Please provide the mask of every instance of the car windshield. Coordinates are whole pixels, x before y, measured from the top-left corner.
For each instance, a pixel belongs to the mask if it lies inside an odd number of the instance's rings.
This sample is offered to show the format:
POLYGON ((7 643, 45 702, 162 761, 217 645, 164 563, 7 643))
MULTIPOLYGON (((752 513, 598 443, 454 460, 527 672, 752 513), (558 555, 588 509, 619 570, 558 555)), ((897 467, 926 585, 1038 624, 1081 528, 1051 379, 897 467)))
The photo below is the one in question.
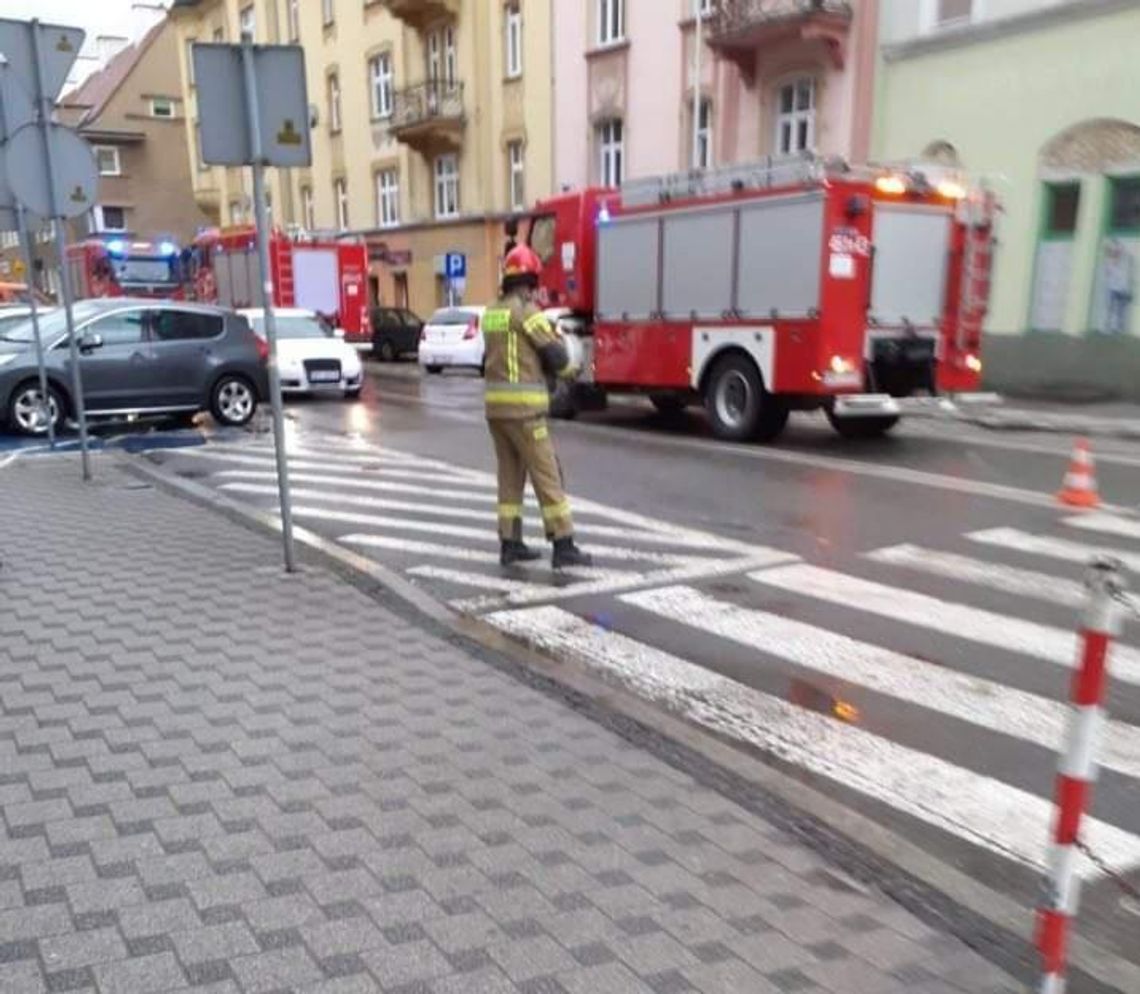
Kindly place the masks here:
POLYGON ((465 326, 478 319, 478 313, 474 311, 455 308, 435 312, 428 323, 435 325, 461 325, 465 326))
MULTIPOLYGON (((317 316, 305 315, 289 315, 275 314, 276 336, 281 339, 312 339, 333 338, 332 330, 317 316)), ((249 319, 256 333, 263 339, 266 335, 263 315, 254 315, 249 319)))
MULTIPOLYGON (((41 338, 46 344, 64 335, 66 331, 66 316, 63 309, 55 309, 42 313, 39 321, 41 338)), ((24 315, 22 320, 0 324, 0 341, 23 343, 30 343, 34 341, 34 330, 29 315, 24 315)), ((106 305, 102 302, 92 300, 76 302, 72 307, 74 321, 78 324, 98 314, 106 305)))

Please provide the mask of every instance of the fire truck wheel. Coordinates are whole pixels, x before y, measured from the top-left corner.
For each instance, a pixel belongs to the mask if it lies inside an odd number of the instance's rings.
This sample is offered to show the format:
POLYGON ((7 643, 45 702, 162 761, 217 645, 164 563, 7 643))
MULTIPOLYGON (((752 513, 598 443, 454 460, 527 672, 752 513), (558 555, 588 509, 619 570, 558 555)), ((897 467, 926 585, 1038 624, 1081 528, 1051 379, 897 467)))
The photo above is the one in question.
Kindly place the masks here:
POLYGON ((730 354, 717 361, 709 376, 705 391, 705 404, 715 435, 719 438, 732 441, 744 441, 752 439, 767 441, 774 439, 785 427, 789 413, 786 404, 766 391, 756 365, 748 356, 741 354, 730 354))
MULTIPOLYGON (((39 380, 28 380, 17 387, 12 394, 7 412, 7 424, 10 430, 22 435, 35 436, 47 434, 47 422, 41 417, 39 380)), ((69 406, 62 394, 49 384, 48 389, 49 401, 48 410, 54 429, 59 426, 62 414, 67 412, 69 406)))
POLYGON ((839 417, 829 410, 827 416, 832 426, 838 434, 845 438, 852 439, 864 439, 881 437, 891 430, 899 421, 899 416, 865 417, 839 417))
POLYGON ((231 374, 225 374, 218 379, 211 393, 210 411, 215 420, 227 427, 242 427, 251 420, 256 410, 257 404, 256 394, 252 384, 242 376, 231 374))

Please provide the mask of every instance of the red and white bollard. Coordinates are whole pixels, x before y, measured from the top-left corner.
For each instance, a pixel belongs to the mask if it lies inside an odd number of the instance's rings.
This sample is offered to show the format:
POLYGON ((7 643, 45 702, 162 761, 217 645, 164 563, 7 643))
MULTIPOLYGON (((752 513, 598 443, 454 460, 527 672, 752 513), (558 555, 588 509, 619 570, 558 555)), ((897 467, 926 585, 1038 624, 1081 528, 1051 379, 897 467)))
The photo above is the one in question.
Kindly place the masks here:
POLYGON ((1071 689, 1072 710, 1067 731, 1064 752, 1059 760, 1055 791, 1057 812, 1049 861, 1046 897, 1038 912, 1036 945, 1041 954, 1043 976, 1039 994, 1063 994, 1066 984, 1068 939, 1078 905, 1080 878, 1078 874, 1080 823, 1089 803, 1097 772, 1097 752, 1106 718, 1103 706, 1108 672, 1107 667, 1112 640, 1119 636, 1124 608, 1123 564, 1110 558, 1094 559, 1085 582, 1088 594, 1080 636, 1080 656, 1071 689))

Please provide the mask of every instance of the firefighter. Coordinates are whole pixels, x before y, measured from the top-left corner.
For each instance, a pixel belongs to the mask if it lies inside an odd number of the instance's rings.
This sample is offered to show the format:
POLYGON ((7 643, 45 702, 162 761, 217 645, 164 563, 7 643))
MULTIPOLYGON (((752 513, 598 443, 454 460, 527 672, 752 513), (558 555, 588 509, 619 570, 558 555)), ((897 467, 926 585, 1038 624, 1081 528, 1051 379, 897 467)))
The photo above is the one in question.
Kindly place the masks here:
POLYGON ((566 495, 547 420, 549 404, 548 377, 572 377, 576 372, 560 334, 534 303, 542 262, 528 245, 518 245, 503 259, 502 298, 484 313, 482 322, 485 344, 485 411, 496 454, 498 469, 498 516, 503 566, 539 559, 541 554, 522 542, 522 510, 526 482, 528 475, 540 504, 546 535, 553 542, 552 567, 589 566, 592 558, 575 545, 570 505, 566 495))

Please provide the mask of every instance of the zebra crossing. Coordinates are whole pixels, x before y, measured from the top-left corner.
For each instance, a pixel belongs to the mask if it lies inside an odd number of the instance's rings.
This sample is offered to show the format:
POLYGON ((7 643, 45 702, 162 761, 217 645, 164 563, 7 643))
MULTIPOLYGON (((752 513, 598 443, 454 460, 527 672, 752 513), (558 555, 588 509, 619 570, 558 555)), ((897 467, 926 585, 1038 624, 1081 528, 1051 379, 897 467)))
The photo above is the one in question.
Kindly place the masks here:
MULTIPOLYGON (((988 527, 928 546, 912 541, 869 549, 841 564, 807 562, 795 554, 657 520, 631 509, 574 499, 580 537, 596 556, 594 567, 553 574, 547 564, 501 570, 494 535, 495 478, 490 474, 412 453, 347 440, 293 439, 289 456, 297 522, 360 554, 374 556, 454 607, 544 651, 568 658, 710 730, 758 750, 791 771, 833 786, 1032 873, 1044 867, 1052 815, 1053 772, 1065 738, 1068 681, 1074 661, 1084 565, 1095 555, 1109 553, 1140 574, 1140 519, 1103 511, 1060 518, 1035 511, 1033 528, 988 527)), ((1103 772, 1084 840, 1113 872, 1140 875, 1140 625, 1130 621, 1112 662, 1113 693, 1101 751, 1103 772)), ((168 457, 228 495, 274 513, 277 500, 272 448, 263 442, 180 451, 168 457)), ((543 541, 537 506, 528 494, 528 538, 543 541)), ((1095 883, 1103 872, 1085 858, 1080 874, 1095 883)))

